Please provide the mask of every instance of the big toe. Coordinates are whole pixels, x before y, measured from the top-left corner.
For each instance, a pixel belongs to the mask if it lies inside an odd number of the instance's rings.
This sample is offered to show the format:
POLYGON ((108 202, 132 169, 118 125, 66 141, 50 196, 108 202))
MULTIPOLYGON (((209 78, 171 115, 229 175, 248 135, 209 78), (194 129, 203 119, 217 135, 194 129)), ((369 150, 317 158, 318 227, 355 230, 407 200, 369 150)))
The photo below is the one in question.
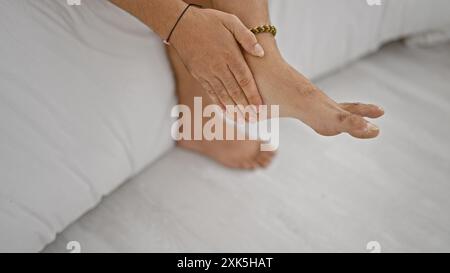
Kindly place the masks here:
POLYGON ((342 132, 346 132, 355 138, 366 139, 374 138, 378 136, 380 131, 377 126, 367 121, 360 116, 354 114, 346 113, 339 119, 341 120, 342 132))

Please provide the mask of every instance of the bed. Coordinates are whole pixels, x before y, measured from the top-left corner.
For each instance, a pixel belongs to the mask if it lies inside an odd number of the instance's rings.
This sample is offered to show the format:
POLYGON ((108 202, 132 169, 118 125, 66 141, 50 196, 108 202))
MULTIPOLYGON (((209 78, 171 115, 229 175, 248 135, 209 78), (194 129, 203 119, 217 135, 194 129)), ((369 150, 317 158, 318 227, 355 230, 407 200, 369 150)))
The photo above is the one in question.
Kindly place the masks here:
POLYGON ((380 138, 371 142, 355 141, 345 136, 330 139, 319 137, 308 128, 294 121, 284 121, 281 126, 281 144, 277 158, 268 170, 254 173, 227 170, 203 157, 178 149, 174 149, 105 199, 101 204, 63 232, 45 252, 65 252, 67 243, 74 240, 80 242, 82 251, 91 252, 294 252, 368 252, 367 243, 374 241, 379 242, 382 252, 450 252, 450 198, 450 148, 448 142, 450 131, 450 43, 443 45, 425 49, 408 49, 398 44, 384 48, 381 52, 361 60, 318 82, 331 96, 343 101, 357 97, 364 101, 375 101, 386 108, 386 117, 379 121, 382 131, 380 138))
POLYGON ((105 0, 83 1, 81 6, 70 6, 64 0, 18 1, 0 1, 0 58, 0 251, 36 252, 67 252, 67 242, 78 241, 85 252, 198 251, 366 251, 367 242, 378 241, 384 251, 449 251, 450 239, 449 162, 450 44, 445 42, 445 27, 450 24, 450 2, 441 0, 428 1, 408 0, 384 1, 383 6, 368 6, 366 1, 346 0, 345 4, 332 0, 270 1, 273 22, 280 28, 279 43, 286 57, 295 67, 314 79, 321 88, 338 101, 356 100, 373 102, 384 106, 387 114, 379 123, 383 134, 375 141, 355 141, 345 136, 330 138, 319 137, 304 125, 290 120, 282 120, 280 150, 271 169, 255 172, 230 171, 200 156, 176 149, 170 135, 170 110, 176 102, 173 80, 161 41, 141 23, 105 0), (382 48, 387 42, 407 39, 382 48), (301 44, 294 37, 307 37, 301 44))

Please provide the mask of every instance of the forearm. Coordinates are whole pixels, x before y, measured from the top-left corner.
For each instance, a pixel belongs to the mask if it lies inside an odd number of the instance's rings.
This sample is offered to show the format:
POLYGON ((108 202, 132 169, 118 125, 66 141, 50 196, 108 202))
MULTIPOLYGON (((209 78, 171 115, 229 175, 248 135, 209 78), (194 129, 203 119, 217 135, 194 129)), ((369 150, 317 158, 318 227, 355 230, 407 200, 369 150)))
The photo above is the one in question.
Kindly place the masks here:
POLYGON ((163 39, 166 39, 174 24, 186 6, 187 4, 180 0, 109 0, 114 4, 137 18, 149 27, 163 39))

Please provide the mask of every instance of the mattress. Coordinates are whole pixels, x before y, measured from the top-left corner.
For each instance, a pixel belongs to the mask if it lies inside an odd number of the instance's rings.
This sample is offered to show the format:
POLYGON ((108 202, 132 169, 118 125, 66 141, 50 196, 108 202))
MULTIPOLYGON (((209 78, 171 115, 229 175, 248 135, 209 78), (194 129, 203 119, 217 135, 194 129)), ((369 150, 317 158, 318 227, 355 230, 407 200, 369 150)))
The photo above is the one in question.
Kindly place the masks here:
POLYGON ((407 48, 400 44, 390 45, 376 54, 361 60, 333 75, 319 80, 318 85, 339 101, 368 101, 383 105, 387 115, 377 122, 382 131, 378 139, 371 141, 357 141, 344 135, 333 138, 319 137, 307 127, 296 121, 286 120, 281 122, 280 149, 277 157, 270 169, 254 172, 230 171, 201 156, 178 149, 173 150, 109 196, 95 209, 84 216, 59 235, 56 240, 46 248, 44 252, 67 252, 66 245, 70 240, 80 242, 82 252, 142 252, 188 252, 307 251, 367 252, 367 242, 378 241, 382 252, 431 252, 450 251, 450 198, 450 146, 448 141, 450 134, 450 49, 449 43, 429 48, 407 48))

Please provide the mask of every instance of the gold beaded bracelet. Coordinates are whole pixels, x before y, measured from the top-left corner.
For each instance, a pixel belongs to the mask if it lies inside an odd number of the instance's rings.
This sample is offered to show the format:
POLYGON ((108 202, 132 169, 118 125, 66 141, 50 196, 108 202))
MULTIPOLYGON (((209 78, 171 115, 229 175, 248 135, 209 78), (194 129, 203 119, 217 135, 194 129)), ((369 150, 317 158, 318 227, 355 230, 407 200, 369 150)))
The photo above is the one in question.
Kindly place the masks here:
POLYGON ((264 33, 270 33, 274 36, 276 36, 277 32, 277 30, 275 26, 273 25, 263 25, 261 26, 260 26, 250 29, 251 32, 255 34, 264 33))

